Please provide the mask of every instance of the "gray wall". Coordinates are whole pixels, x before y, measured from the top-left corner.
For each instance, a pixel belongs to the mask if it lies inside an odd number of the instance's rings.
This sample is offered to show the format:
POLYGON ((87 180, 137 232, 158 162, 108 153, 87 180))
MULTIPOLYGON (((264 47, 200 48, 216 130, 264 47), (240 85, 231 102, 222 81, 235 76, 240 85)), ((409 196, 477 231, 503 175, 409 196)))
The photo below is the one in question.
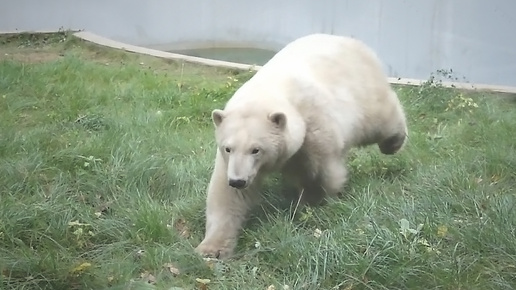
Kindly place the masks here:
POLYGON ((264 0, 254 1, 232 0, 69 0, 0 0, 0 31, 29 30, 84 29, 112 39, 142 46, 180 48, 177 44, 196 45, 220 45, 237 42, 243 45, 259 45, 265 48, 277 49, 290 40, 309 33, 320 32, 353 36, 361 39, 374 48, 383 60, 390 76, 408 78, 427 79, 431 73, 439 69, 453 69, 456 76, 471 82, 500 85, 516 86, 516 0, 426 0, 422 1, 408 0, 264 0))

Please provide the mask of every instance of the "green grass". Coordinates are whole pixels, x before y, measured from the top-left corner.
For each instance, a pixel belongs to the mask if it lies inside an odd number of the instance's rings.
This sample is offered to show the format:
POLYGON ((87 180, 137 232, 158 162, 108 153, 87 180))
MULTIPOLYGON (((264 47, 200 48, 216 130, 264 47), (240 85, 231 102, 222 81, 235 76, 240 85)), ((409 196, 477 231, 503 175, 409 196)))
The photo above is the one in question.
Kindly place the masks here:
POLYGON ((0 37, 0 288, 5 289, 193 289, 203 289, 196 278, 210 279, 207 289, 266 289, 271 285, 280 290, 286 285, 293 289, 513 289, 516 285, 516 153, 513 131, 516 126, 516 103, 513 97, 477 92, 465 92, 441 87, 438 82, 430 81, 421 87, 397 87, 407 112, 410 129, 410 141, 403 152, 394 156, 382 156, 377 148, 353 151, 349 159, 351 178, 344 197, 325 206, 303 209, 298 219, 290 220, 288 201, 274 194, 282 189, 281 182, 273 177, 266 188, 268 198, 262 211, 257 211, 241 236, 235 259, 227 262, 208 263, 192 251, 203 237, 205 191, 213 165, 214 142, 210 111, 215 108, 221 108, 237 87, 249 78, 251 74, 147 57, 98 47, 63 33, 47 36, 0 37), (177 267, 178 276, 170 272, 177 267))

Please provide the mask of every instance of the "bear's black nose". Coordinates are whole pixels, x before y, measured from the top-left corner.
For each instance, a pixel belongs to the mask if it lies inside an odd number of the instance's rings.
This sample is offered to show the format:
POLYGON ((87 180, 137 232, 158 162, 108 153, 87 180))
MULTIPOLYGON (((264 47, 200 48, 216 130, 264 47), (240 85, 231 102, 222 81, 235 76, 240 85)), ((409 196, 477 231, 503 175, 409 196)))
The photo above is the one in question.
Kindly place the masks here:
POLYGON ((244 188, 246 185, 246 181, 241 179, 230 179, 229 181, 229 185, 232 187, 239 189, 244 188))

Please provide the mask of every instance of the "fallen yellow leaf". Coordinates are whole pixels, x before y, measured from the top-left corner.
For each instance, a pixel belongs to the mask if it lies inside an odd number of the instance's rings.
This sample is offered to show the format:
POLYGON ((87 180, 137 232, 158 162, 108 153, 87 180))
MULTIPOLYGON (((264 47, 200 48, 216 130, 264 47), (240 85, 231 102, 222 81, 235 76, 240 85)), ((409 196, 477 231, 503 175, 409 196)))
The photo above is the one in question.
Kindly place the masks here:
POLYGON ((438 227, 437 232, 437 236, 443 238, 441 237, 445 237, 448 231, 448 230, 447 226, 443 225, 439 226, 438 227))
POLYGON ((177 231, 181 237, 185 238, 189 238, 190 236, 190 231, 184 219, 179 219, 175 221, 174 226, 174 227, 177 231))
POLYGON ((140 274, 140 278, 142 279, 147 283, 151 284, 155 284, 156 283, 156 279, 154 275, 147 271, 145 271, 140 274))
POLYGON ((91 263, 85 262, 76 267, 72 270, 73 271, 71 272, 76 274, 84 271, 92 266, 91 263))
POLYGON ((208 284, 212 281, 210 279, 206 279, 196 278, 196 281, 199 283, 204 284, 208 284))
POLYGON ((162 266, 164 267, 170 271, 170 273, 174 275, 175 276, 179 275, 180 273, 180 271, 174 264, 170 263, 166 263, 162 266))
POLYGON ((196 280, 199 284, 199 289, 202 290, 207 290, 208 288, 207 289, 207 284, 210 283, 211 280, 210 279, 206 279, 196 278, 196 280))
POLYGON ((78 221, 72 221, 67 224, 70 226, 89 226, 90 224, 85 223, 81 223, 78 221))

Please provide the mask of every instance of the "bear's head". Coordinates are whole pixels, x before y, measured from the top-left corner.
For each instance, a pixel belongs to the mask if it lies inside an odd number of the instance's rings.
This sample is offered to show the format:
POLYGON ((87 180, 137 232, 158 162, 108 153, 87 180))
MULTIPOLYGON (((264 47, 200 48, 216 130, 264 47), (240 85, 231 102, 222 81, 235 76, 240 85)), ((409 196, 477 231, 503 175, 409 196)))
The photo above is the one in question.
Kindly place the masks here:
POLYGON ((251 113, 248 111, 242 112, 233 110, 229 112, 217 109, 212 112, 212 117, 215 127, 216 142, 218 147, 227 167, 227 181, 230 186, 239 189, 244 189, 252 185, 255 180, 263 173, 275 169, 288 155, 288 138, 287 117, 285 113, 281 112, 274 112, 270 113, 260 112, 255 112, 251 113))

